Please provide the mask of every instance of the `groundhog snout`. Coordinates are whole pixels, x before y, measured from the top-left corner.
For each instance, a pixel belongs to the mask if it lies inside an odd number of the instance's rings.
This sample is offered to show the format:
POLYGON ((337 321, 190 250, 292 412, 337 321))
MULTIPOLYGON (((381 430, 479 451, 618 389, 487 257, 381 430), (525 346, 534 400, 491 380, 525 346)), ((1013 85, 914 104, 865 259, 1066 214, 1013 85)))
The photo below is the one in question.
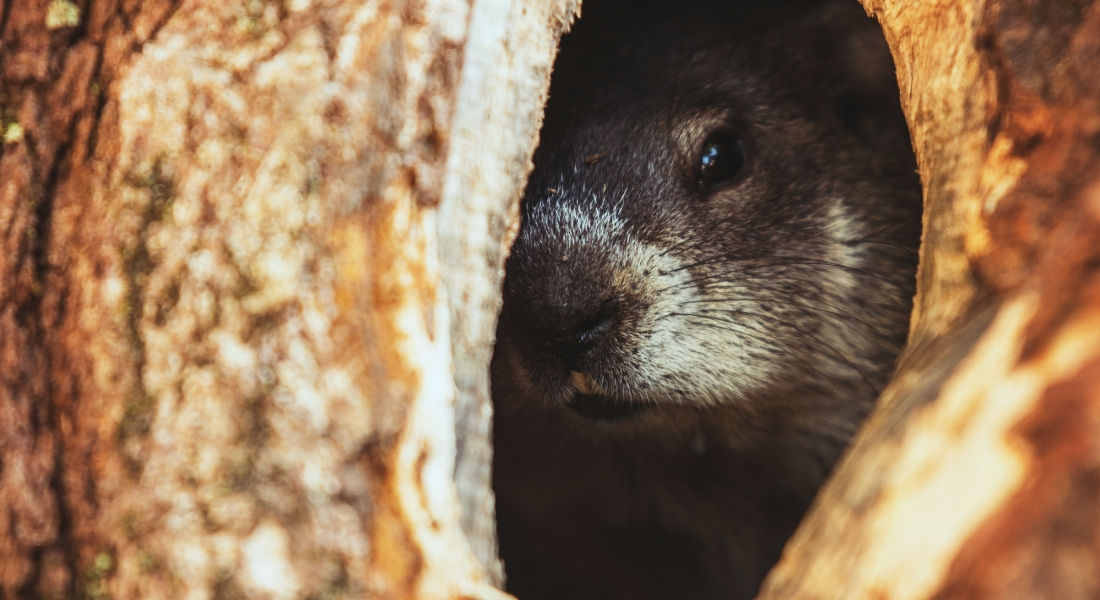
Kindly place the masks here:
POLYGON ((608 344, 613 343, 623 322, 624 298, 612 287, 610 275, 597 265, 585 266, 575 246, 569 250, 576 256, 572 262, 559 251, 550 248, 528 249, 524 253, 515 255, 508 265, 509 275, 505 285, 503 318, 507 320, 510 328, 529 347, 560 362, 573 371, 584 372, 594 356, 606 354, 608 344), (533 258, 532 254, 542 254, 541 260, 533 258))

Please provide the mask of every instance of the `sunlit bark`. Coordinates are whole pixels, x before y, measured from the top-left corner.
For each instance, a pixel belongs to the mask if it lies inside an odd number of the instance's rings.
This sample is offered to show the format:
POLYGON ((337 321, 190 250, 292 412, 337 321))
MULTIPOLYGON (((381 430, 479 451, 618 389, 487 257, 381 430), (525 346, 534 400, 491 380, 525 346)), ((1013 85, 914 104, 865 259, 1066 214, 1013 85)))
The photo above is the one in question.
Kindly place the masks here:
POLYGON ((487 370, 504 248, 533 147, 556 39, 576 10, 573 3, 434 0, 414 1, 157 2, 40 0, 0 5, 0 486, 0 597, 241 598, 493 598, 498 578, 489 487, 487 370))
POLYGON ((1100 9, 1100 3, 1040 1, 865 0, 864 4, 881 22, 897 62, 902 102, 907 114, 925 188, 924 243, 911 342, 890 388, 765 586, 765 598, 1083 598, 1100 596, 1100 307, 1100 9))

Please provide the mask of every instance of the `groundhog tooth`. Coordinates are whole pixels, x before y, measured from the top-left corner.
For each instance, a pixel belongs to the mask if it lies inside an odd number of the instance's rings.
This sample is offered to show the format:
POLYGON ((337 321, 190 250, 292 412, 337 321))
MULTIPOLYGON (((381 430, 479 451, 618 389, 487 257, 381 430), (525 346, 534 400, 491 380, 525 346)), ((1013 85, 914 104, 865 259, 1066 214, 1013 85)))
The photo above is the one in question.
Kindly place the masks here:
POLYGON ((571 382, 575 389, 582 394, 589 395, 597 393, 596 387, 592 381, 587 375, 575 371, 571 373, 571 382))

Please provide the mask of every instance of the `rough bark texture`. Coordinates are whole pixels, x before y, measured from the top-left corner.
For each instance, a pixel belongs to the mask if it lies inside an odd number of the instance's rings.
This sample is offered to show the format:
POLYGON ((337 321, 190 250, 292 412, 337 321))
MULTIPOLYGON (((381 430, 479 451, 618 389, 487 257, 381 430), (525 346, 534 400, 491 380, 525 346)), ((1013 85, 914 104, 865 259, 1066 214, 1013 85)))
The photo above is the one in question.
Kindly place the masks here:
POLYGON ((488 368, 499 310, 503 259, 518 226, 517 203, 529 170, 530 144, 537 136, 546 96, 549 64, 556 52, 558 35, 579 7, 579 2, 540 2, 497 0, 474 3, 461 82, 457 95, 439 219, 442 277, 449 294, 454 371, 457 387, 457 449, 456 480, 462 513, 462 524, 478 558, 491 567, 498 580, 502 575, 496 551, 494 510, 491 487, 490 427, 492 420, 488 368), (501 211, 501 200, 509 200, 508 211, 501 211))
POLYGON ((6 0, 0 11, 0 465, 0 597, 234 598, 495 597, 491 494, 488 489, 487 374, 504 243, 526 173, 556 40, 576 9, 573 3, 439 0, 229 2, 6 0), (456 421, 464 443, 456 464, 456 421))
POLYGON ((892 385, 765 585, 763 598, 1084 598, 1100 596, 1100 345, 1100 135, 1100 2, 904 0, 865 0, 865 6, 882 24, 897 62, 901 91, 925 188, 924 244, 911 341, 892 385))
MULTIPOLYGON (((503 254, 534 140, 556 39, 577 3, 442 0, 229 2, 101 0, 4 0, 0 16, 0 507, 0 597, 450 598, 495 596, 486 378, 503 254)), ((1097 597, 1100 588, 1100 176, 1100 2, 1042 0, 865 0, 893 49, 926 192, 925 242, 910 346, 880 405, 767 583, 764 598, 1097 597)))

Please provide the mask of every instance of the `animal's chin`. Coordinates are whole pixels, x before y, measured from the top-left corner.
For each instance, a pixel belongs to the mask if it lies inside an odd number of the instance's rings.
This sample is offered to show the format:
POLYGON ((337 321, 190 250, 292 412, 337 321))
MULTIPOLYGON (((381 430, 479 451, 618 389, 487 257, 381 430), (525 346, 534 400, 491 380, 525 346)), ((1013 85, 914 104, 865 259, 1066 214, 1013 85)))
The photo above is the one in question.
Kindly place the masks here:
POLYGON ((577 392, 566 406, 574 413, 589 420, 603 422, 612 422, 628 420, 651 409, 652 405, 645 403, 625 401, 597 394, 584 394, 577 392))

